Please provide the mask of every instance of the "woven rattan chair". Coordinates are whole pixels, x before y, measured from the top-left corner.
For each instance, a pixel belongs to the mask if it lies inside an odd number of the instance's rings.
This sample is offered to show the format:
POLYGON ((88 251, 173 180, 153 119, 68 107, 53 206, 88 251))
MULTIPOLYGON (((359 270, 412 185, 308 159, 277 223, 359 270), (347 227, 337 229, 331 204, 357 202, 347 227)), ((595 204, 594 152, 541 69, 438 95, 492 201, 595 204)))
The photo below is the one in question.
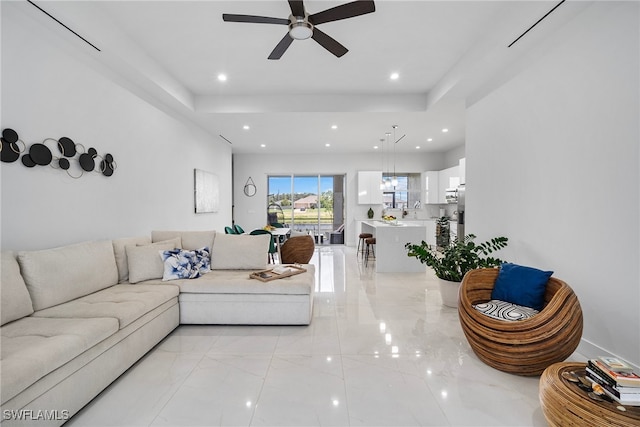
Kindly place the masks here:
POLYGON ((475 304, 489 301, 495 280, 500 269, 476 269, 466 274, 460 287, 458 309, 459 317, 464 334, 476 355, 486 364, 501 371, 526 376, 537 376, 554 363, 563 361, 572 354, 577 347, 581 338, 583 325, 583 317, 580 304, 571 287, 561 280, 551 277, 548 282, 545 295, 545 306, 537 315, 525 320, 511 322, 495 319, 481 313, 472 307, 475 304))
POLYGON ((281 248, 281 262, 284 264, 295 264, 293 263, 306 264, 309 262, 313 255, 315 245, 313 237, 309 235, 299 236, 291 237, 285 241, 281 248))

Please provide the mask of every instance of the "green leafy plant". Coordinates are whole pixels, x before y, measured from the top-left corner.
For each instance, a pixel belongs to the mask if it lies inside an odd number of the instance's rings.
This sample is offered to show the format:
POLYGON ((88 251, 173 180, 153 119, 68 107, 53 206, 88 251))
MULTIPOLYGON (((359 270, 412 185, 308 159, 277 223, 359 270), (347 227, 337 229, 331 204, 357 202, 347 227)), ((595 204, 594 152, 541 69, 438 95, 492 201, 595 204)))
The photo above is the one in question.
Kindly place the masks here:
POLYGON ((476 235, 468 234, 461 240, 454 240, 440 252, 433 248, 424 241, 419 245, 408 243, 404 246, 408 252, 408 256, 417 258, 420 262, 434 269, 436 276, 441 279, 459 283, 467 272, 474 269, 496 267, 502 264, 503 260, 488 255, 507 246, 508 238, 504 237, 497 237, 476 245, 474 241, 476 235))

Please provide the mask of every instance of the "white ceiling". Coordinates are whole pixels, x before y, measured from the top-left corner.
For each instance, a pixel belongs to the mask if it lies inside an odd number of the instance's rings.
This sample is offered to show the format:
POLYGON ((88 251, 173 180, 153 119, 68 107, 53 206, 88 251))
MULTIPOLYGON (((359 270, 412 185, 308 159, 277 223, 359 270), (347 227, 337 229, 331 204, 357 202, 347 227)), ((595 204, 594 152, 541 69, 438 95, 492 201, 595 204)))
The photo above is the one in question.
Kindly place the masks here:
MULTIPOLYGON (((231 142, 234 153, 279 152, 311 153, 328 152, 371 152, 397 126, 396 139, 406 135, 396 146, 398 152, 441 152, 464 144, 464 104, 488 90, 497 79, 543 41, 546 35, 565 23, 581 8, 574 3, 564 5, 511 48, 506 47, 559 2, 553 1, 376 1, 375 13, 317 26, 349 49, 349 53, 338 59, 312 40, 295 41, 279 61, 266 58, 288 29, 282 25, 223 22, 222 13, 244 14, 288 18, 290 10, 286 0, 242 1, 33 1, 101 50, 91 48, 28 3, 24 8, 76 47, 131 90, 163 110, 198 124, 217 138, 221 136, 231 142), (226 82, 217 81, 220 72, 229 76, 226 82), (389 77, 393 71, 401 76, 393 82, 389 77)), ((310 15, 346 1, 308 1, 304 5, 310 15)))

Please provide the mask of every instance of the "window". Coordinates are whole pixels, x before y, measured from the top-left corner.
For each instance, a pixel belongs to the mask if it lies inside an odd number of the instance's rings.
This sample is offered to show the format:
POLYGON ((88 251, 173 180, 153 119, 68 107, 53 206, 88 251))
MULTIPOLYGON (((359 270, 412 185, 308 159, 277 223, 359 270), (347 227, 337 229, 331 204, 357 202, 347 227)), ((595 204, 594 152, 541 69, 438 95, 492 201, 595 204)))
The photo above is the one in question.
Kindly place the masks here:
POLYGON ((421 185, 421 175, 418 173, 411 173, 407 174, 397 174, 398 185, 394 187, 390 187, 384 191, 383 198, 384 208, 391 208, 404 209, 413 208, 420 199, 421 185))

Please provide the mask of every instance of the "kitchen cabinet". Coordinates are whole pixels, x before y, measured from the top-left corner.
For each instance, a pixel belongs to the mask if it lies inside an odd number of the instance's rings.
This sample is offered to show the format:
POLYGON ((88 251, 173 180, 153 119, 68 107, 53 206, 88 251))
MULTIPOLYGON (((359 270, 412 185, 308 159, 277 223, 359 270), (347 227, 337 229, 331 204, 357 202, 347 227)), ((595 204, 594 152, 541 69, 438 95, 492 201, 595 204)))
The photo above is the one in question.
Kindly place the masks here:
POLYGON ((423 202, 426 204, 435 204, 439 203, 439 171, 427 171, 422 174, 423 175, 424 191, 424 198, 423 202))
POLYGON ((451 188, 456 188, 460 185, 459 166, 454 166, 449 168, 439 171, 438 176, 438 202, 443 204, 447 203, 445 196, 446 196, 446 189, 451 188))
POLYGON ((358 204, 373 205, 379 205, 383 203, 383 193, 380 188, 380 184, 382 180, 382 171, 358 171, 357 181, 358 193, 358 204))

